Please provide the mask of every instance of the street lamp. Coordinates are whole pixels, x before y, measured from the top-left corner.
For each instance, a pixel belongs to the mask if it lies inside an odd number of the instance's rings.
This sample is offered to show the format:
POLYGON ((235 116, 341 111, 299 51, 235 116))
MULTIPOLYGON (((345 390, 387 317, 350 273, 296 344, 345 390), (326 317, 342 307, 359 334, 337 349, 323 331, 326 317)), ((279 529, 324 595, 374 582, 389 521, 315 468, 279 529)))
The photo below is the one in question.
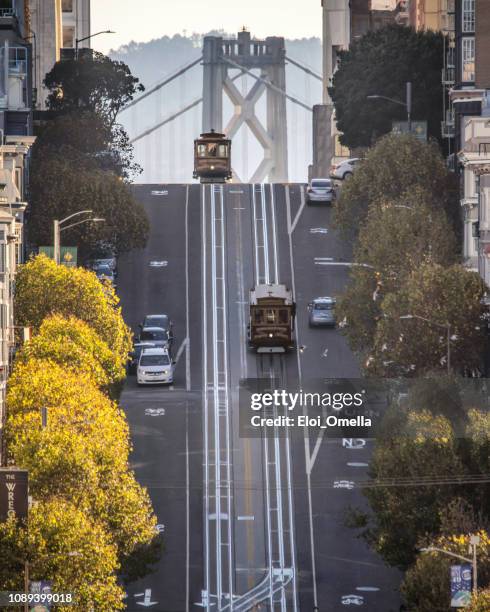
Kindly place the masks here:
POLYGON ((53 220, 54 240, 54 259, 57 264, 60 264, 60 235, 61 231, 72 228, 83 223, 88 222, 101 222, 105 219, 97 218, 86 218, 80 221, 76 222, 64 227, 62 227, 64 223, 73 218, 80 215, 86 214, 90 214, 94 211, 90 210, 82 210, 84 211, 79 211, 68 216, 61 220, 53 220))
POLYGON ((116 32, 109 30, 104 30, 106 31, 101 31, 76 40, 75 41, 75 55, 76 59, 78 59, 78 55, 79 43, 85 41, 102 34, 115 34, 116 32))
POLYGON ((410 319, 418 319, 426 322, 430 324, 441 328, 447 330, 447 369, 448 377, 450 374, 451 367, 450 364, 450 360, 451 356, 450 351, 451 328, 449 323, 443 324, 433 321, 418 315, 409 314, 398 317, 403 320, 410 319))
POLYGON ((386 100, 399 105, 406 107, 407 111, 407 115, 408 133, 412 132, 411 112, 412 110, 412 82, 406 82, 406 101, 404 102, 400 100, 389 97, 382 95, 375 94, 367 96, 367 99, 381 99, 386 100))
POLYGON ((439 552, 459 559, 467 562, 472 565, 472 569, 473 577, 472 586, 473 594, 476 595, 477 593, 477 546, 480 541, 480 537, 477 535, 470 535, 470 543, 469 552, 472 553, 472 559, 468 558, 437 547, 428 547, 419 549, 422 552, 439 552))

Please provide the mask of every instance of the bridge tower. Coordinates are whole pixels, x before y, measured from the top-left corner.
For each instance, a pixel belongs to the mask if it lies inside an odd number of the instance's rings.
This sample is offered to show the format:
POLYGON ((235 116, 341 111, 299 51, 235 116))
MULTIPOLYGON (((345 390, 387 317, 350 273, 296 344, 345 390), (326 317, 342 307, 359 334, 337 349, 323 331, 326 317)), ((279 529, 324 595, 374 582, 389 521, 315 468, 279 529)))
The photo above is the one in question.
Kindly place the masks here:
POLYGON ((218 132, 224 132, 228 138, 233 138, 243 124, 247 125, 260 144, 264 153, 263 158, 248 182, 263 182, 267 176, 270 182, 287 182, 288 174, 286 103, 285 46, 283 37, 268 37, 264 40, 251 39, 250 33, 242 30, 234 40, 215 36, 204 37, 203 54, 203 131, 207 132, 213 129, 218 132), (248 74, 255 78, 255 84, 245 96, 240 92, 229 73, 230 69, 239 69, 241 74, 248 74), (227 126, 223 126, 223 93, 227 94, 235 108, 234 114, 227 126), (262 97, 265 93, 267 109, 265 127, 255 113, 256 104, 262 97), (260 77, 251 71, 260 69, 260 77))

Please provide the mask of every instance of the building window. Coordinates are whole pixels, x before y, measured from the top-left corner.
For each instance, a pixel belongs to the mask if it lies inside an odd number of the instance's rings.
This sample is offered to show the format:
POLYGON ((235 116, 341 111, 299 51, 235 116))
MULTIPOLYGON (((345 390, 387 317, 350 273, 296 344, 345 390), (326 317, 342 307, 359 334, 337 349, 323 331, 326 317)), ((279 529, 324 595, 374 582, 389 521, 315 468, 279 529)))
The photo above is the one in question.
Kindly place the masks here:
POLYGON ((0 17, 6 17, 13 16, 15 13, 15 4, 14 0, 0 0, 0 17))
POLYGON ((62 12, 72 13, 73 11, 73 0, 62 0, 62 12))
POLYGON ((466 37, 462 39, 462 82, 474 82, 475 78, 475 41, 474 37, 466 37))
POLYGON ((463 0, 462 11, 462 31, 466 33, 475 31, 475 0, 463 0))
POLYGON ((64 27, 63 30, 63 47, 66 48, 73 48, 75 45, 75 31, 73 27, 64 27))

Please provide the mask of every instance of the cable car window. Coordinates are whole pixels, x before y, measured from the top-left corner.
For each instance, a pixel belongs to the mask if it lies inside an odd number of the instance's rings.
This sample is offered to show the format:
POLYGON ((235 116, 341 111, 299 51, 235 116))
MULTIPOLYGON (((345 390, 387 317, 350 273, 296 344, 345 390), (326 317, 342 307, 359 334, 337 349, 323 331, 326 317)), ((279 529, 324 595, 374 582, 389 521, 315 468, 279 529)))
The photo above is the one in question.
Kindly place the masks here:
POLYGON ((226 144, 220 144, 218 147, 218 155, 216 156, 224 158, 228 157, 228 148, 226 144))
POLYGON ((259 309, 255 309, 254 312, 254 323, 259 324, 263 322, 263 311, 259 309))
POLYGON ((288 316, 288 310, 284 309, 280 309, 282 310, 279 310, 279 319, 280 323, 287 324, 288 322, 289 317, 288 316))
POLYGON ((198 157, 206 157, 207 148, 205 144, 198 144, 197 149, 197 153, 198 157))
POLYGON ((218 145, 215 143, 208 143, 207 145, 207 149, 206 154, 208 157, 216 157, 218 145))
POLYGON ((276 321, 276 313, 274 309, 267 309, 266 313, 266 317, 267 323, 272 324, 274 324, 276 321))

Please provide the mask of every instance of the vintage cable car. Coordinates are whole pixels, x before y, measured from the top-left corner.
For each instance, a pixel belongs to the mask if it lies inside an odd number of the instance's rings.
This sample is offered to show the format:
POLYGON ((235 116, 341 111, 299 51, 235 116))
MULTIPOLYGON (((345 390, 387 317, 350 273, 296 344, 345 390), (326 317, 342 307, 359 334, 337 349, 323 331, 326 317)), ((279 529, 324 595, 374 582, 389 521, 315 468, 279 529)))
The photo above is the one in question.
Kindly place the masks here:
POLYGON ((292 291, 282 284, 262 284, 254 287, 250 292, 250 316, 248 330, 249 345, 259 353, 282 353, 294 347, 294 323, 296 307, 293 298, 292 291))
POLYGON ((201 183, 223 183, 232 177, 231 162, 231 140, 226 138, 225 135, 211 130, 210 132, 201 134, 199 138, 194 141, 194 169, 193 178, 199 178, 201 183))

